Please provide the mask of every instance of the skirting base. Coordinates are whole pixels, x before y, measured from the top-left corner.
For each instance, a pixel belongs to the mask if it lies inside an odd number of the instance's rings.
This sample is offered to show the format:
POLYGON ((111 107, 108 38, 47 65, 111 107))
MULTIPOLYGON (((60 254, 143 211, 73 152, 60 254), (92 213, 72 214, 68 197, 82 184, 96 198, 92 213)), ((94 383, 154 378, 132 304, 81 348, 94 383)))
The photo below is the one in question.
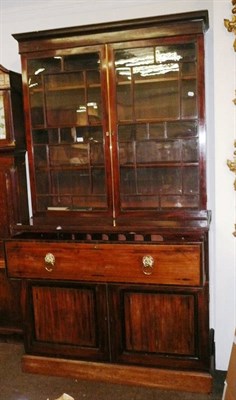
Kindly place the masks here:
POLYGON ((149 387, 166 390, 182 391, 200 393, 210 393, 212 390, 212 378, 211 374, 192 371, 182 371, 165 369, 147 368, 136 366, 132 366, 113 364, 107 364, 73 360, 27 355, 22 356, 22 368, 23 372, 54 376, 96 381, 111 383, 116 384, 120 384, 149 387))

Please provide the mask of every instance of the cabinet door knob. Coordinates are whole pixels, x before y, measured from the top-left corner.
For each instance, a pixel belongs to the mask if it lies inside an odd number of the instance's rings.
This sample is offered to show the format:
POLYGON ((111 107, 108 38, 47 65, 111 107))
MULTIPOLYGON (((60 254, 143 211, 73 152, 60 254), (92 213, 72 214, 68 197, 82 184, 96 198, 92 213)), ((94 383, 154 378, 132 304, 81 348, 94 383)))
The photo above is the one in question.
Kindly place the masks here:
POLYGON ((51 272, 53 269, 55 262, 55 256, 51 253, 47 253, 45 256, 44 260, 45 262, 45 269, 49 272, 51 272))
POLYGON ((142 260, 143 268, 143 273, 147 275, 151 275, 153 271, 154 263, 154 258, 150 255, 145 255, 147 256, 143 256, 142 260))

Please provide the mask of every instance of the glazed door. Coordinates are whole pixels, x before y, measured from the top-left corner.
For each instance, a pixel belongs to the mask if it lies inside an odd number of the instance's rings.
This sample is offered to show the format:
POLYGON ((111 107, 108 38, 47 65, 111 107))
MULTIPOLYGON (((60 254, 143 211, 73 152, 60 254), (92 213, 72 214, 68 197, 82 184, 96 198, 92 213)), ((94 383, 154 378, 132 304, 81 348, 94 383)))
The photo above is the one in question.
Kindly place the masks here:
POLYGON ((52 284, 32 282, 24 284, 24 295, 26 300, 24 305, 25 319, 27 325, 26 334, 26 351, 32 354, 56 355, 89 360, 109 360, 107 325, 106 296, 106 289, 105 285, 89 284, 66 284, 61 282, 52 284))
POLYGON ((34 216, 42 212, 45 217, 45 213, 66 212, 67 224, 73 224, 76 214, 90 215, 94 213, 100 215, 111 215, 110 173, 109 138, 107 124, 107 87, 106 71, 104 67, 105 52, 103 46, 79 49, 75 52, 65 51, 58 51, 46 56, 27 60, 27 70, 30 124, 31 133, 30 148, 31 179, 33 208, 34 216))
POLYGON ((110 74, 114 93, 111 119, 112 123, 113 147, 117 153, 115 157, 118 173, 115 184, 116 216, 142 210, 147 215, 151 212, 164 212, 170 210, 197 210, 205 208, 205 178, 201 171, 205 156, 202 152, 204 105, 204 94, 201 86, 203 81, 203 60, 199 55, 199 50, 203 45, 201 37, 189 37, 172 38, 116 44, 110 47, 110 56, 114 65, 114 70, 110 74))
POLYGON ((111 323, 112 358, 113 362, 121 362, 133 364, 163 367, 180 368, 205 369, 209 368, 208 339, 209 335, 207 305, 207 288, 196 288, 190 289, 186 288, 131 285, 110 285, 111 323))

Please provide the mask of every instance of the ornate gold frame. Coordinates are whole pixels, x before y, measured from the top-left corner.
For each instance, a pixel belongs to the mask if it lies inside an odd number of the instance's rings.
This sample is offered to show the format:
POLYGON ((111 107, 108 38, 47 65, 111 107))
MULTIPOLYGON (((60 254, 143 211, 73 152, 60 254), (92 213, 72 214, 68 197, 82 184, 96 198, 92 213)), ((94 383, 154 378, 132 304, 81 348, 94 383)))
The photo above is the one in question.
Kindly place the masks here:
MULTIPOLYGON (((232 20, 226 19, 224 19, 224 24, 228 31, 233 33, 236 34, 236 0, 232 0, 233 9, 232 10, 233 15, 232 16, 232 20)), ((236 51, 236 40, 235 38, 233 46, 235 51, 236 51)))
MULTIPOLYGON (((227 19, 224 19, 224 24, 226 28, 229 32, 233 32, 236 36, 236 0, 232 0, 233 9, 232 10, 233 15, 231 20, 227 19)), ((234 156, 233 161, 229 160, 227 160, 227 164, 231 172, 232 171, 236 176, 236 139, 234 142, 234 156)), ((236 50, 236 39, 235 39, 233 44, 234 50, 235 52, 236 50)), ((235 192, 236 190, 236 177, 235 175, 234 186, 235 192)), ((236 238, 236 223, 235 225, 235 230, 233 233, 233 234, 236 238)), ((233 101, 236 106, 236 97, 235 98, 233 101)), ((236 91, 235 90, 235 95, 236 95, 236 91)))

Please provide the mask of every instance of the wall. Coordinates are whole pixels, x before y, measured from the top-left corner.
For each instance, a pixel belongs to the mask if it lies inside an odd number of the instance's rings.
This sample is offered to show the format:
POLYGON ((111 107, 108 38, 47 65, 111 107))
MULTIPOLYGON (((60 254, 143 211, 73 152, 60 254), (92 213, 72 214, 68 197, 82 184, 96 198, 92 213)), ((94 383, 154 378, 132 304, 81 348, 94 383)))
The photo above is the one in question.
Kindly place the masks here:
POLYGON ((109 0, 43 0, 39 3, 33 0, 1 0, 0 7, 1 36, 0 51, 0 63, 12 70, 20 71, 20 59, 18 55, 18 45, 10 34, 23 32, 72 26, 157 15, 208 9, 210 18, 210 28, 206 35, 206 93, 208 136, 208 209, 212 209, 212 222, 210 238, 210 272, 211 276, 210 301, 211 314, 210 321, 211 326, 215 331, 216 353, 216 369, 227 370, 236 319, 236 290, 235 239, 232 234, 236 220, 235 215, 235 196, 233 188, 234 175, 229 170, 225 163, 227 158, 232 159, 235 128, 235 107, 232 101, 236 87, 235 76, 235 54, 232 46, 234 37, 224 27, 223 18, 231 18, 231 0, 199 0, 195 1, 187 0, 109 0))

